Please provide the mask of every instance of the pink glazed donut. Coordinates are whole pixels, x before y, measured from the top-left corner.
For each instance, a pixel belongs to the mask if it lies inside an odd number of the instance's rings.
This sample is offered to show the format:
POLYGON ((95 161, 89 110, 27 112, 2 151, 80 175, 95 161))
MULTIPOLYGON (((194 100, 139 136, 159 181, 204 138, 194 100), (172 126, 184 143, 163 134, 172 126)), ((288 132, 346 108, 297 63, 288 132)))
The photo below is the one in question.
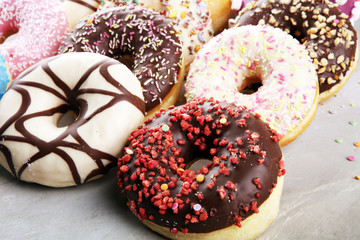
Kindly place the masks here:
POLYGON ((0 3, 0 44, 0 54, 6 59, 12 79, 15 79, 19 74, 32 65, 42 59, 52 56, 56 54, 61 42, 65 37, 68 30, 68 22, 63 5, 60 0, 2 0, 0 3), (8 36, 17 33, 12 40, 4 42, 8 36))

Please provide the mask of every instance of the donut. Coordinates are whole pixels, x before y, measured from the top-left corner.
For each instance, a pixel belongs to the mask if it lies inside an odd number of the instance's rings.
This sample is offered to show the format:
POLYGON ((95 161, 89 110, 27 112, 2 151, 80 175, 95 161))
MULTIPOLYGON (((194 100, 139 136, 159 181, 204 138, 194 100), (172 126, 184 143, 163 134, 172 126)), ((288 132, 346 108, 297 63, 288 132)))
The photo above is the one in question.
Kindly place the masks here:
POLYGON ((277 133, 261 120, 259 114, 254 114, 245 107, 236 107, 228 103, 198 98, 181 106, 160 112, 131 134, 129 146, 125 147, 124 154, 119 160, 118 184, 122 192, 127 196, 129 208, 145 225, 169 238, 176 239, 250 239, 263 232, 277 216, 285 171, 277 133), (199 162, 198 170, 192 167, 199 162), (209 164, 201 162, 207 160, 209 164))
POLYGON ((5 59, 1 54, 0 57, 0 100, 7 89, 11 83, 12 80, 10 76, 10 72, 9 72, 7 64, 5 59))
POLYGON ((253 26, 249 25, 226 30, 212 39, 200 51, 191 65, 185 86, 187 102, 197 97, 212 97, 217 100, 223 100, 236 105, 244 105, 260 114, 263 120, 269 123, 271 127, 283 136, 279 145, 284 146, 292 141, 305 130, 313 118, 317 108, 318 98, 317 75, 314 67, 304 47, 290 35, 281 30, 268 26, 253 26))
POLYGON ((222 1, 216 0, 202 0, 208 3, 208 9, 210 12, 210 16, 212 20, 212 25, 214 30, 216 34, 219 33, 224 30, 227 26, 228 20, 231 18, 232 14, 232 10, 231 8, 232 4, 232 0, 220 0, 222 1))
POLYGON ((358 62, 357 37, 356 32, 346 14, 343 13, 327 0, 292 0, 288 1, 276 0, 261 0, 247 5, 239 14, 235 21, 237 26, 242 26, 250 24, 269 25, 280 28, 289 33, 301 42, 306 48, 316 67, 318 75, 320 96, 320 101, 324 101, 338 92, 345 84, 354 70, 358 62))
POLYGON ((141 83, 145 100, 147 116, 151 116, 161 108, 166 108, 175 103, 178 97, 184 76, 184 62, 182 56, 182 46, 174 28, 169 20, 163 16, 151 10, 138 6, 132 5, 106 9, 96 12, 86 17, 78 23, 61 46, 59 51, 60 53, 73 52, 93 52, 102 54, 117 59, 123 59, 128 58, 127 63, 141 83))
POLYGON ((132 130, 136 129, 144 120, 145 105, 140 84, 131 71, 124 65, 115 60, 99 54, 89 53, 70 53, 44 59, 26 70, 14 81, 0 102, 0 164, 19 180, 36 183, 53 187, 64 187, 78 185, 100 177, 108 172, 110 168, 116 166, 117 159, 132 130), (63 118, 69 112, 76 115, 75 121, 59 124, 63 118))
POLYGON ((56 55, 61 42, 66 36, 68 29, 68 24, 63 5, 59 0, 2 0, 0 3, 0 44, 0 53, 6 60, 13 80, 23 71, 35 63, 44 58, 56 55), (14 33, 18 33, 11 39, 5 41, 8 37, 14 33))
MULTIPOLYGON (((190 0, 151 0, 153 1, 145 0, 140 0, 136 2, 144 7, 153 9, 169 18, 179 33, 179 37, 183 45, 183 51, 186 68, 194 60, 195 55, 202 46, 213 37, 214 33, 209 12, 207 8, 207 3, 200 0, 196 1, 190 0)), ((133 1, 119 0, 109 0, 100 8, 119 6, 125 4, 133 4, 133 1)))
POLYGON ((100 4, 101 0, 64 0, 63 5, 64 3, 65 10, 68 20, 70 29, 73 29, 76 24, 77 24, 79 20, 86 16, 91 14, 97 10, 100 4))

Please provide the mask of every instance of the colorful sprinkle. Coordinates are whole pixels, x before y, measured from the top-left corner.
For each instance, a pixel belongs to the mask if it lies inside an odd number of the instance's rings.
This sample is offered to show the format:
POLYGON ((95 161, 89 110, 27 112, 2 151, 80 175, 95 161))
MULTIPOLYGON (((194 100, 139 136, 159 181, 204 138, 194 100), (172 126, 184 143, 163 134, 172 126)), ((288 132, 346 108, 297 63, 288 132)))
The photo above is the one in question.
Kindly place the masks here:
POLYGON ((168 184, 165 183, 161 185, 161 190, 164 191, 168 190, 168 184))
POLYGON ((132 155, 134 153, 131 149, 127 148, 125 149, 127 150, 125 150, 127 154, 132 155))
POLYGON ((335 139, 335 142, 338 143, 342 143, 344 141, 341 139, 335 139))
POLYGON ((199 174, 196 178, 197 182, 199 182, 199 183, 203 182, 205 177, 203 176, 205 175, 199 174))
POLYGON ((360 142, 355 142, 354 145, 356 147, 360 147, 360 142))
POLYGON ((221 124, 225 124, 227 121, 227 119, 225 118, 221 118, 220 121, 221 124))
POLYGON ((348 162, 349 161, 354 161, 355 160, 355 156, 351 156, 353 155, 347 157, 348 162))
POLYGON ((353 126, 356 126, 357 124, 357 122, 355 121, 350 121, 349 124, 353 126))
POLYGON ((165 132, 169 131, 170 127, 166 124, 165 123, 162 127, 162 130, 165 132))
POLYGON ((200 211, 202 207, 200 204, 195 204, 193 207, 194 211, 200 211))
POLYGON ((171 208, 173 209, 171 210, 176 210, 178 207, 179 206, 178 203, 173 203, 171 208))
POLYGON ((356 180, 360 180, 360 176, 356 176, 354 177, 356 180))

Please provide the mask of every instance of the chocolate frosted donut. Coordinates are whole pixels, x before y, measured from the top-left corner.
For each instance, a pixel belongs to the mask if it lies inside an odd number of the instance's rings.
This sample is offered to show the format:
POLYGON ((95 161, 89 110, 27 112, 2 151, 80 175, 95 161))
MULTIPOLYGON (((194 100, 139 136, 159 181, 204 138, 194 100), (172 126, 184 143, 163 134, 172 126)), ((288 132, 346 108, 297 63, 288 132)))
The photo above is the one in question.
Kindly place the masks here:
POLYGON ((356 66, 358 60, 357 51, 357 37, 356 32, 346 14, 343 13, 333 4, 327 0, 290 0, 286 1, 280 0, 258 0, 250 3, 241 11, 235 20, 235 26, 265 24, 280 28, 289 33, 299 40, 307 49, 317 69, 319 80, 320 102, 335 94, 346 83, 356 66))
POLYGON ((179 93, 183 78, 182 46, 175 30, 170 21, 163 16, 151 10, 137 6, 125 6, 121 7, 111 8, 96 12, 82 20, 78 23, 60 48, 59 52, 93 52, 102 54, 119 60, 125 56, 130 56, 133 62, 130 67, 135 75, 140 81, 142 86, 148 115, 150 111, 154 112, 162 107, 166 108, 176 102, 179 93))
POLYGON ((61 187, 81 184, 106 174, 110 168, 116 165, 117 158, 130 133, 134 129, 143 121, 145 108, 140 84, 130 70, 120 63, 108 57, 91 53, 70 53, 45 59, 22 73, 13 83, 0 102, 0 163, 18 179, 54 187, 61 187), (70 111, 77 115, 75 120, 63 126, 58 125, 64 115, 70 111))
MULTIPOLYGON (((250 232, 252 237, 263 231, 276 216, 280 194, 276 196, 277 200, 270 200, 272 191, 276 189, 281 193, 281 188, 275 186, 284 173, 282 155, 279 145, 277 133, 261 120, 259 115, 250 113, 245 107, 240 107, 203 99, 196 99, 180 107, 158 113, 155 118, 147 120, 145 125, 140 127, 131 134, 129 147, 125 147, 125 155, 119 159, 119 186, 129 199, 128 204, 130 208, 146 225, 170 238, 181 238, 186 234, 186 239, 194 238, 208 234, 213 237, 221 230, 222 234, 229 234, 225 230, 250 232), (257 217, 267 219, 263 222, 259 220, 259 225, 256 229, 239 228, 243 222, 257 217), (187 167, 199 159, 209 159, 209 164, 205 165, 198 171, 191 170, 187 167), (277 202, 272 206, 266 206, 276 214, 269 216, 264 216, 259 208, 269 200, 277 202)), ((223 235, 221 239, 227 238, 223 235)))

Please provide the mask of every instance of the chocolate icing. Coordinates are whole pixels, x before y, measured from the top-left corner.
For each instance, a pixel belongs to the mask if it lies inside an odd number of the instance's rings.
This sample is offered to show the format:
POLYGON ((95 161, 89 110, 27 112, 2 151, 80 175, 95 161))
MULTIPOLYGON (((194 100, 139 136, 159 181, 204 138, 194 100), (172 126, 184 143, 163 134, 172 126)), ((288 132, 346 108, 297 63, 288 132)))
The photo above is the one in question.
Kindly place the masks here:
POLYGON ((106 55, 119 60, 123 55, 130 55, 134 60, 132 70, 141 83, 145 100, 147 112, 159 105, 170 91, 177 80, 178 75, 180 71, 182 51, 180 41, 175 30, 170 21, 163 16, 149 9, 146 9, 139 6, 125 6, 121 7, 111 8, 96 12, 88 16, 77 24, 60 48, 59 52, 94 52, 106 55))
POLYGON ((251 24, 265 24, 280 28, 289 33, 295 38, 299 40, 307 49, 316 66, 319 79, 319 87, 320 93, 327 91, 340 82, 345 81, 350 68, 354 67, 355 58, 357 49, 357 37, 356 32, 345 13, 344 14, 330 2, 326 0, 291 0, 287 1, 275 0, 259 0, 247 5, 239 14, 235 21, 235 26, 241 26, 251 24))
MULTIPOLYGON (((69 0, 67 1, 71 1, 86 7, 92 10, 92 11, 96 11, 98 9, 92 5, 88 3, 83 0, 69 0)), ((96 0, 96 3, 97 1, 100 5, 100 0, 96 0)))
POLYGON ((203 100, 195 100, 185 105, 159 114, 155 119, 151 119, 131 135, 129 148, 125 148, 125 155, 119 159, 119 186, 129 199, 128 207, 142 220, 147 219, 161 226, 170 228, 172 232, 180 231, 195 233, 206 233, 227 227, 236 224, 240 227, 240 220, 258 212, 257 208, 268 198, 277 181, 277 177, 284 174, 281 150, 277 141, 279 136, 272 130, 256 115, 251 114, 243 107, 236 108, 235 106, 203 100), (205 166, 196 173, 186 169, 187 164, 197 159, 210 159, 214 163, 210 166, 205 166), (196 213, 194 204, 200 204, 201 210, 196 213), (203 181, 197 179, 198 174, 205 177, 203 181), (214 179, 216 184, 211 186, 214 179))
POLYGON ((17 78, 10 88, 20 94, 22 99, 21 105, 17 112, 6 121, 0 128, 0 150, 4 155, 12 174, 19 179, 28 166, 47 155, 53 153, 61 157, 68 165, 73 178, 76 184, 81 184, 90 180, 99 175, 103 175, 116 164, 117 157, 91 147, 87 143, 78 133, 77 129, 85 124, 98 114, 107 109, 122 101, 127 101, 144 113, 144 101, 131 93, 110 75, 108 68, 112 65, 120 64, 116 61, 111 59, 105 59, 93 64, 81 77, 74 88, 70 89, 68 85, 53 72, 48 63, 61 56, 56 56, 42 61, 30 68, 17 78), (52 141, 45 141, 34 135, 26 128, 26 122, 31 119, 43 116, 52 116, 57 113, 63 114, 70 110, 79 113, 77 118, 72 124, 68 125, 66 130, 62 134, 52 141), (30 86, 50 93, 65 101, 65 104, 52 108, 30 114, 25 114, 31 105, 33 96, 31 96, 24 86, 30 86), (79 173, 74 161, 68 153, 60 148, 63 147, 69 148, 83 152, 91 157, 98 167, 90 172, 82 183, 79 173), (38 152, 24 161, 22 166, 15 168, 12 154, 5 142, 24 142, 38 148, 38 152), (79 89, 93 71, 98 68, 100 73, 110 84, 118 89, 120 93, 115 92, 89 88, 85 89, 79 89), (112 96, 112 99, 105 105, 99 108, 90 115, 87 114, 88 104, 86 100, 77 98, 79 94, 92 93, 112 96), (56 90, 39 82, 24 80, 22 79, 39 67, 42 69, 63 92, 63 93, 56 90), (9 135, 6 130, 13 125, 18 132, 18 135, 9 135), (69 135, 78 142, 74 143, 65 140, 69 135), (104 166, 102 160, 107 160, 111 163, 104 166))

